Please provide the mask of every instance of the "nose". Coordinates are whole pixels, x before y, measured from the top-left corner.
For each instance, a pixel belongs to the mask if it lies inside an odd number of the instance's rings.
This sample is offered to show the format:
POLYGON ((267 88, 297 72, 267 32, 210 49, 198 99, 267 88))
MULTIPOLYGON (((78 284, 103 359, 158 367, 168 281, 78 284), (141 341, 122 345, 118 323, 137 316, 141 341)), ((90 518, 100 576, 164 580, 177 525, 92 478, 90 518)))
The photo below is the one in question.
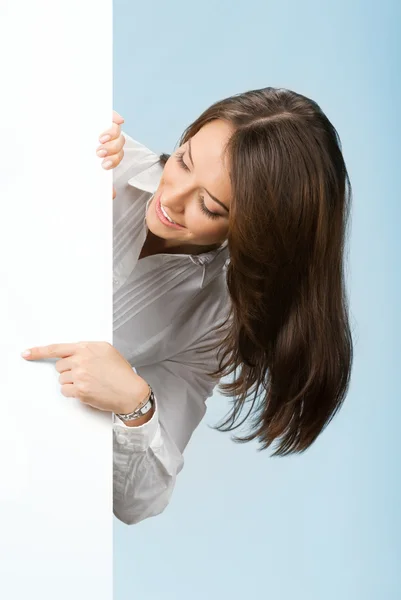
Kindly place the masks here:
POLYGON ((163 191, 161 198, 161 203, 168 209, 177 214, 183 213, 185 209, 185 206, 189 200, 190 194, 186 188, 171 188, 171 189, 163 191))

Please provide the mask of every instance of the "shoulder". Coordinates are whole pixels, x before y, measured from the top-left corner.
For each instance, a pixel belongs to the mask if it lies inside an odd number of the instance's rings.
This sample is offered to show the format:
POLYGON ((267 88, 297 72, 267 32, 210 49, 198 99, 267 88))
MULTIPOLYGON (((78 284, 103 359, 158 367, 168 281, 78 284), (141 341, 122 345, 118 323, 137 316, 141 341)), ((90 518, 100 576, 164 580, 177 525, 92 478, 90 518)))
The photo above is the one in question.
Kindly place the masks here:
POLYGON ((226 320, 230 310, 230 298, 226 282, 226 272, 223 268, 222 271, 215 277, 190 300, 184 311, 180 314, 175 331, 176 340, 181 339, 181 346, 187 348, 193 348, 203 341, 215 338, 217 329, 226 320))

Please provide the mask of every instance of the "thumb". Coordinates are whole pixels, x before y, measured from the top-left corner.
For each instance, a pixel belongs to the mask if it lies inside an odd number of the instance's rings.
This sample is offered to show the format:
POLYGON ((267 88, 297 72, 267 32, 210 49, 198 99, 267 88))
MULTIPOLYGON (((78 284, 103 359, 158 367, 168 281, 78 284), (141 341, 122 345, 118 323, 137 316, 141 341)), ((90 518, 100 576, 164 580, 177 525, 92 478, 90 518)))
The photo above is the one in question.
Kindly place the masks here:
POLYGON ((119 125, 123 123, 124 123, 124 118, 115 111, 113 109, 113 122, 119 125))

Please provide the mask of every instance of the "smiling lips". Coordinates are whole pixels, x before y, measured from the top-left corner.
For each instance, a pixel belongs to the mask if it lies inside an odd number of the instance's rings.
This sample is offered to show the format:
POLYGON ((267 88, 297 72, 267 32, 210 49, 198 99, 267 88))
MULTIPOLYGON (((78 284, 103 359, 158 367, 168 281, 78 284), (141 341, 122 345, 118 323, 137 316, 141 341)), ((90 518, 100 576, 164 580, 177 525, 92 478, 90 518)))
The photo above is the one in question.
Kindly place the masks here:
POLYGON ((162 207, 160 201, 161 195, 160 195, 156 202, 155 208, 157 216, 158 216, 160 221, 167 226, 171 227, 175 229, 183 229, 186 228, 174 222, 170 221, 168 217, 166 216, 167 214, 162 207))
POLYGON ((169 216, 161 203, 160 202, 160 206, 162 213, 163 211, 163 214, 170 222, 175 223, 169 216))

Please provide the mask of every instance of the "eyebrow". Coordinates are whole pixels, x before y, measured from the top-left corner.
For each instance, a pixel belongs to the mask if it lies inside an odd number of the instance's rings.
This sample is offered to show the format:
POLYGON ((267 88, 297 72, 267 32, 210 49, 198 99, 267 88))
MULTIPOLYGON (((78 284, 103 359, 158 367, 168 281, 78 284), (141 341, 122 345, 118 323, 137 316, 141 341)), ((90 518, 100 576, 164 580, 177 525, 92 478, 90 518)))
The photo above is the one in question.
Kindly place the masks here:
MULTIPOLYGON (((227 206, 215 197, 205 188, 205 190, 211 198, 229 213, 229 210, 227 206)), ((188 142, 189 153, 189 157, 191 161, 193 167, 194 169, 194 164, 192 156, 191 141, 191 139, 189 139, 188 142)))

